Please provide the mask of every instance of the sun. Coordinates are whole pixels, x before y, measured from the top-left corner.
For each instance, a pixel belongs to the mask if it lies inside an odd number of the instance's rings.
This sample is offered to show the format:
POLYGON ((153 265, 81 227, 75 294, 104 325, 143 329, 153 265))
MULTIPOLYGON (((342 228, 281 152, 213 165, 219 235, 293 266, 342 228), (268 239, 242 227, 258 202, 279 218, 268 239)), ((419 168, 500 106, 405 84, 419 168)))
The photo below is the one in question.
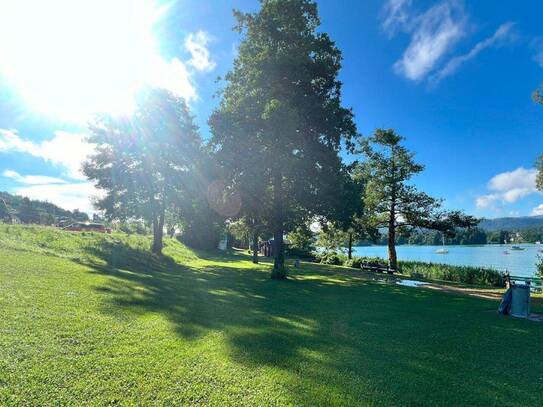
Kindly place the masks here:
POLYGON ((0 80, 6 81, 32 109, 70 120, 87 120, 91 114, 103 111, 114 113, 126 113, 131 110, 134 94, 144 84, 149 82, 161 63, 152 27, 163 12, 164 7, 160 8, 150 0, 3 0, 0 5, 0 80))

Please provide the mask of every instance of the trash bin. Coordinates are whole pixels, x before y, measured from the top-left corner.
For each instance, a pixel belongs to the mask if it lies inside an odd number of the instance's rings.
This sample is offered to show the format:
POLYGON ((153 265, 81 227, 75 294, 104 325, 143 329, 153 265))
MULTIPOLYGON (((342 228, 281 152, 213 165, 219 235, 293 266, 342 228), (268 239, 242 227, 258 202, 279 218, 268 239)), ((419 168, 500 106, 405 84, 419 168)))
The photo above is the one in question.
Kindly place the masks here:
POLYGON ((529 317, 530 313, 530 285, 518 284, 514 284, 512 287, 512 298, 510 315, 517 317, 525 318, 529 317))

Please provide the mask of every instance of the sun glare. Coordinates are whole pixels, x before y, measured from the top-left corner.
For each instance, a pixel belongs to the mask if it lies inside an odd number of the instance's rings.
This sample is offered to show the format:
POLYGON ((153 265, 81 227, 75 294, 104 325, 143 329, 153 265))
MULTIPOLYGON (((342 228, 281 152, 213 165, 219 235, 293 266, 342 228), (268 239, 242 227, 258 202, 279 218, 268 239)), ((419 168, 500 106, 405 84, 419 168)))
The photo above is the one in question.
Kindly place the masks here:
POLYGON ((125 113, 131 110, 134 93, 145 83, 151 82, 161 64, 152 30, 154 23, 162 12, 151 0, 54 0, 44 1, 22 0, 5 0, 0 3, 0 73, 33 109, 69 120, 86 120, 91 114, 101 111, 116 113, 125 113))

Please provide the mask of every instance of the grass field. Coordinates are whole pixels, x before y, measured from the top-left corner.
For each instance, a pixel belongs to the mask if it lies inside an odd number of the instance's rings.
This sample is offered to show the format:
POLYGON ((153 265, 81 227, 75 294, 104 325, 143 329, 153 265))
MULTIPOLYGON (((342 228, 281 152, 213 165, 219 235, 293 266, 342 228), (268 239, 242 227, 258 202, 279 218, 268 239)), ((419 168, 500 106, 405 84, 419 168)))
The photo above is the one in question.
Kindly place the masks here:
POLYGON ((151 257, 147 251, 149 241, 144 237, 122 235, 72 234, 47 228, 0 225, 0 405, 210 404, 215 405, 541 405, 543 401, 543 324, 496 315, 496 301, 375 282, 339 267, 305 264, 299 269, 293 269, 289 281, 270 281, 268 264, 255 267, 245 255, 219 255, 194 253, 175 241, 167 241, 164 258, 151 257))

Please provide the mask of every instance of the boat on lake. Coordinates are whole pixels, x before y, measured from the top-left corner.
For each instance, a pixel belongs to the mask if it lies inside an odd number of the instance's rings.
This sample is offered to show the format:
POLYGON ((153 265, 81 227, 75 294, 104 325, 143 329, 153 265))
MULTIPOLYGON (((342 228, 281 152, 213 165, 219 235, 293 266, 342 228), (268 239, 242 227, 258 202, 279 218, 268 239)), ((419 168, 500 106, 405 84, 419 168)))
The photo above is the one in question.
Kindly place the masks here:
POLYGON ((510 248, 512 249, 510 250, 521 251, 525 250, 525 248, 518 246, 514 245, 510 248))
POLYGON ((445 240, 443 235, 442 238, 442 248, 435 250, 435 253, 438 254, 448 254, 449 252, 449 250, 445 249, 445 240))

